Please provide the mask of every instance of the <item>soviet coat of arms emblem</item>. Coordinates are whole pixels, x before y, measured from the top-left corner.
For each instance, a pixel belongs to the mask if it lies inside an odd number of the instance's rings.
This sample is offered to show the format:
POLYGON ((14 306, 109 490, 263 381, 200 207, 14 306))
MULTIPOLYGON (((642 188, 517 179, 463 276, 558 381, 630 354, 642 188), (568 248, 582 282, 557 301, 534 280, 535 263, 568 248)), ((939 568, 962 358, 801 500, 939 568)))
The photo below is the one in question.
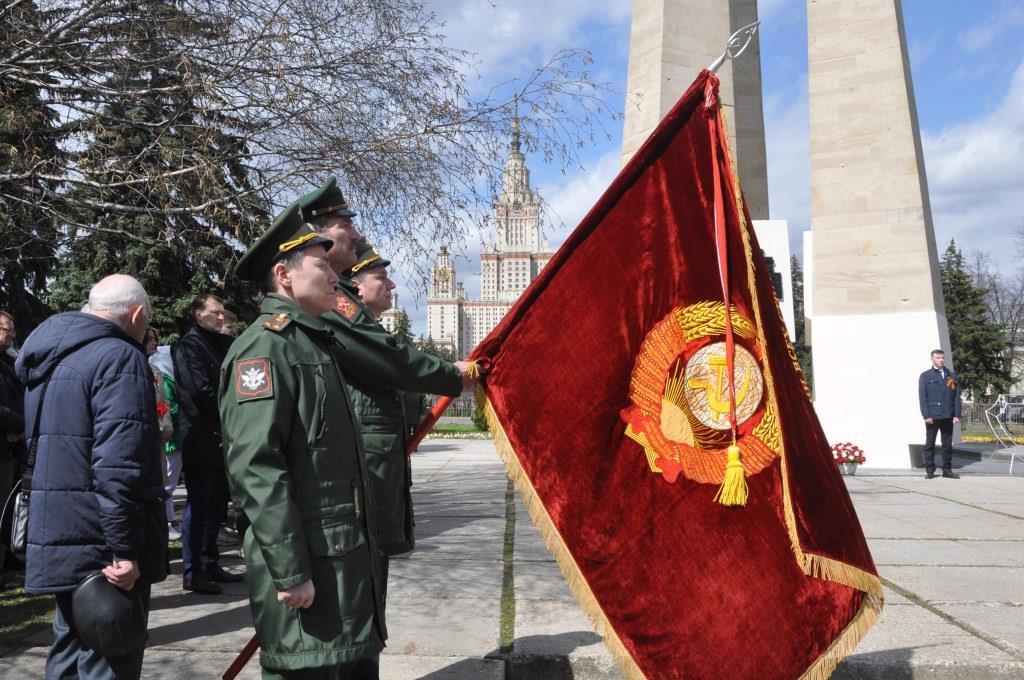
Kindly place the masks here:
MULTIPOLYGON (((721 484, 725 474, 728 448, 732 441, 725 334, 725 304, 706 300, 693 305, 676 307, 649 332, 636 359, 630 385, 630 406, 620 413, 627 425, 625 433, 644 449, 650 469, 672 484, 679 475, 700 483, 721 484)), ((743 448, 743 465, 747 474, 757 473, 779 455, 779 433, 771 399, 767 399, 760 359, 763 353, 758 345, 753 324, 735 308, 730 307, 731 321, 735 340, 733 376, 738 442, 743 448)))

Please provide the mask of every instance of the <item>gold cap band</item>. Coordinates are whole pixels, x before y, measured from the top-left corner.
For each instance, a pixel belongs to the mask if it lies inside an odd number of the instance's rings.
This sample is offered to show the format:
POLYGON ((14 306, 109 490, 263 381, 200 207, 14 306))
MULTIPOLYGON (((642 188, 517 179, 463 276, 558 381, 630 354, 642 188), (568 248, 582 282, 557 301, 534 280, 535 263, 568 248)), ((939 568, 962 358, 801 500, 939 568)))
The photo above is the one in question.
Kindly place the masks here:
POLYGON ((318 236, 318 232, 312 231, 311 232, 292 240, 283 243, 278 246, 279 253, 285 253, 305 243, 318 236))
POLYGON ((353 275, 357 273, 371 264, 382 259, 376 252, 373 256, 354 265, 350 270, 353 275))

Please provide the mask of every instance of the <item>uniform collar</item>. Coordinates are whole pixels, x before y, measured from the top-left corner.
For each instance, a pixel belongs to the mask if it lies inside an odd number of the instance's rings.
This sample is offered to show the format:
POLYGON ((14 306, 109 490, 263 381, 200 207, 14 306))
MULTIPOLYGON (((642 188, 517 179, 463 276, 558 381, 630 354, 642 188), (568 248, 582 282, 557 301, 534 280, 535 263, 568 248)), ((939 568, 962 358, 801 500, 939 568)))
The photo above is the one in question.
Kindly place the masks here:
POLYGON ((339 274, 336 289, 341 289, 353 296, 358 300, 358 287, 352 279, 342 274, 339 274))
POLYGON ((276 293, 270 293, 265 296, 261 304, 260 313, 273 315, 281 313, 287 314, 293 322, 319 332, 327 332, 328 328, 320 318, 310 315, 297 306, 293 300, 276 293))

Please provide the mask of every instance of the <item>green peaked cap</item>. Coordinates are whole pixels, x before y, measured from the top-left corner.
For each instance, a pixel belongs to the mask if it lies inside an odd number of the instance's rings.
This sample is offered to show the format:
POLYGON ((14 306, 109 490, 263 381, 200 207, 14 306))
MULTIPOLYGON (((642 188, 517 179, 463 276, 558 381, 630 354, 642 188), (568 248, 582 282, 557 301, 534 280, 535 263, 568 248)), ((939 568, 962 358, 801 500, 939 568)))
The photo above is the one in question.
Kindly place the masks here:
POLYGON ((344 272, 344 275, 350 278, 359 272, 378 267, 386 267, 391 264, 389 260, 383 259, 375 247, 364 237, 359 239, 356 244, 356 250, 357 262, 349 269, 344 272))
POLYGON ((292 251, 318 245, 322 245, 328 251, 334 243, 329 239, 320 236, 315 229, 304 221, 299 205, 294 203, 275 218, 270 226, 249 248, 241 258, 236 268, 236 275, 243 280, 259 281, 279 258, 292 251))
POLYGON ((358 214, 351 210, 341 191, 338 187, 336 178, 331 175, 321 187, 301 197, 296 201, 302 211, 303 218, 307 221, 311 221, 317 217, 333 214, 343 217, 353 217, 358 214))

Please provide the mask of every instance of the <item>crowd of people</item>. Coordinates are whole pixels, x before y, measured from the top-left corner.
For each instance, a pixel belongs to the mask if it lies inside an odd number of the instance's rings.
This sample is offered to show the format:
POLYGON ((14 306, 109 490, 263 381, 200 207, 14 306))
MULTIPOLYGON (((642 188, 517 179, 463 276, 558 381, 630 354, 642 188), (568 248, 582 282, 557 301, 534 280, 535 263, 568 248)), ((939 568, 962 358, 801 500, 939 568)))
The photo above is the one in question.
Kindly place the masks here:
POLYGON ((47 659, 46 678, 140 678, 145 639, 127 649, 97 644, 74 623, 84 615, 74 596, 98 573, 120 591, 134 593, 147 613, 151 586, 169 576, 168 540, 182 541, 182 588, 200 596, 220 593, 222 583, 247 581, 264 678, 378 678, 378 656, 387 638, 385 611, 388 558, 414 549, 411 471, 405 448, 418 413, 409 414, 410 393, 457 395, 472 385, 477 371, 467 362, 447 362, 397 341, 377 321, 391 305, 390 264, 360 234, 334 177, 284 210, 239 261, 236 275, 264 286, 260 314, 244 329, 214 293, 198 295, 190 307, 191 328, 173 346, 161 345, 148 295, 138 280, 123 272, 96 282, 82 311, 54 314, 35 328, 16 352, 14 317, 0 310, 0 492, 5 497, 15 480, 23 477, 30 496, 24 587, 27 593, 55 595, 54 642, 47 659), (218 537, 233 499, 244 538, 245 575, 219 565, 218 537), (172 497, 182 476, 187 494, 179 526, 172 497))

